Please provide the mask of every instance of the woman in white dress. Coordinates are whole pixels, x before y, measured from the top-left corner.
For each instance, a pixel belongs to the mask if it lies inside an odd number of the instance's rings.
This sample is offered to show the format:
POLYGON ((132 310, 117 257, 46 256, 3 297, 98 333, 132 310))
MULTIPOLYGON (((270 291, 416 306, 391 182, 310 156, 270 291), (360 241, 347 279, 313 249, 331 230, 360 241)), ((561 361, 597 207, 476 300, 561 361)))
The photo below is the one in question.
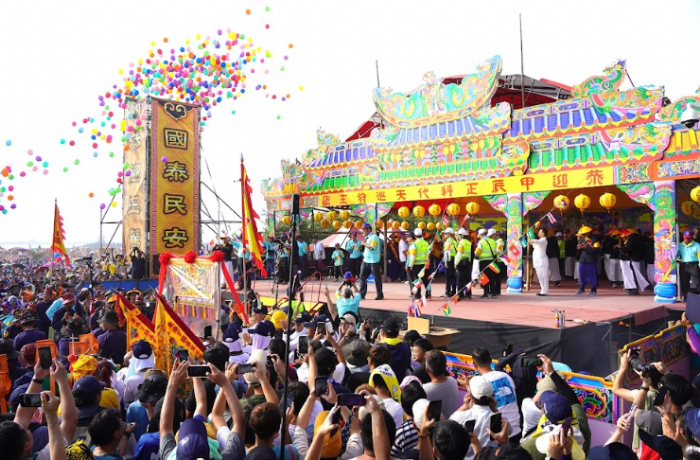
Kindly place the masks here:
POLYGON ((533 264, 541 289, 537 296, 547 296, 549 292, 549 259, 546 253, 547 243, 547 229, 541 228, 538 232, 538 238, 536 239, 530 240, 530 244, 533 248, 533 257, 532 255, 533 264))

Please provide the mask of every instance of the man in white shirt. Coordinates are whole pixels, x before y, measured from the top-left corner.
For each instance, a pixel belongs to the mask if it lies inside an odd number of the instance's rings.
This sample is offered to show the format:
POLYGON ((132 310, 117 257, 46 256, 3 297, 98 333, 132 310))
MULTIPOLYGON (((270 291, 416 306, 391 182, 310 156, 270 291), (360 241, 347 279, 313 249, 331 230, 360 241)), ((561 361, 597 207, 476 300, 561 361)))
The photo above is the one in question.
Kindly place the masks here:
MULTIPOLYGON (((455 421, 461 425, 470 420, 475 420, 474 434, 479 440, 482 447, 497 446, 495 441, 490 440, 488 430, 490 426, 490 418, 494 413, 490 407, 494 396, 492 384, 482 376, 473 376, 469 383, 470 392, 465 396, 463 405, 450 416, 450 420, 455 421)), ((473 460, 475 456, 473 449, 470 445, 466 460, 473 460)))
POLYGON ((318 239, 315 235, 312 239, 312 243, 309 249, 312 253, 313 261, 315 270, 322 274, 325 267, 325 250, 324 246, 322 242, 318 241, 318 239))
POLYGON ((398 247, 399 256, 399 260, 401 263, 400 271, 401 275, 401 279, 403 282, 407 282, 407 274, 405 268, 406 263, 407 259, 408 249, 408 245, 405 240, 405 234, 401 231, 398 247))
MULTIPOLYGON (((493 371, 491 367, 492 363, 490 352, 482 348, 476 348, 472 354, 473 362, 480 375, 490 382, 493 388, 493 396, 496 402, 497 407, 505 419, 509 422, 511 429, 510 435, 512 440, 520 435, 521 431, 521 425, 514 382, 510 376, 503 372, 497 371, 493 371)), ((516 438, 513 442, 517 442, 516 438)))

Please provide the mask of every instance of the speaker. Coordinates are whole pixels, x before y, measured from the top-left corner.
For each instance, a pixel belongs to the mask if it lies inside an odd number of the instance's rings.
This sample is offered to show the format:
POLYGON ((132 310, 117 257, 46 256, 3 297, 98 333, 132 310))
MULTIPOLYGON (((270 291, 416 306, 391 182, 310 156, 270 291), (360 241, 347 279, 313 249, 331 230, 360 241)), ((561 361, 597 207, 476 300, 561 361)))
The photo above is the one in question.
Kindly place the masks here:
POLYGON ((300 213, 300 195, 296 194, 295 194, 293 195, 292 196, 292 215, 299 215, 300 213))
POLYGON ((700 295, 692 293, 688 293, 686 301, 686 316, 688 320, 694 323, 700 323, 700 295))

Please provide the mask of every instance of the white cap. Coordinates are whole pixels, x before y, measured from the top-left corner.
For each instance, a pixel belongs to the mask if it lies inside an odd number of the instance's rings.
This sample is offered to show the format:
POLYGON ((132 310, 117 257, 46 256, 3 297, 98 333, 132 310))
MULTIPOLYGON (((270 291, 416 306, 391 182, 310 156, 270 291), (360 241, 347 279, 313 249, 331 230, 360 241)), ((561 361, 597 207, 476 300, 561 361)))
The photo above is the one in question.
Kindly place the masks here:
POLYGON ((417 237, 421 237, 422 235, 422 229, 418 228, 417 227, 414 231, 414 235, 417 237))
POLYGON ((466 236, 467 234, 467 230, 462 227, 462 228, 459 229, 458 232, 459 235, 466 236))
MULTIPOLYGON (((256 364, 265 368, 267 361, 267 354, 264 350, 260 349, 256 349, 251 352, 248 364, 256 364)), ((247 383, 251 384, 256 383, 260 383, 258 378, 253 372, 244 374, 244 379, 247 383)))
POLYGON ((486 229, 482 228, 478 230, 478 235, 485 235, 487 233, 486 229))
POLYGON ((412 408, 414 418, 414 422, 416 426, 420 430, 422 424, 426 409, 430 402, 428 399, 420 399, 415 401, 412 408))
POLYGON ((443 232, 443 233, 454 234, 454 230, 450 227, 447 227, 443 232))
POLYGON ((559 237, 563 236, 561 232, 557 232, 555 235, 555 237, 559 237))
POLYGON ((474 399, 479 399, 485 396, 488 397, 493 397, 493 388, 491 383, 482 376, 475 376, 470 379, 469 384, 469 388, 472 395, 474 399))
POLYGON ((488 230, 487 235, 487 236, 491 236, 497 233, 497 231, 493 228, 492 228, 488 230))
MULTIPOLYGON (((364 405, 359 408, 358 414, 359 420, 362 421, 363 419, 368 413, 364 405)), ((386 408, 385 404, 381 397, 377 395, 372 395, 375 399, 382 410, 385 410, 386 408)))

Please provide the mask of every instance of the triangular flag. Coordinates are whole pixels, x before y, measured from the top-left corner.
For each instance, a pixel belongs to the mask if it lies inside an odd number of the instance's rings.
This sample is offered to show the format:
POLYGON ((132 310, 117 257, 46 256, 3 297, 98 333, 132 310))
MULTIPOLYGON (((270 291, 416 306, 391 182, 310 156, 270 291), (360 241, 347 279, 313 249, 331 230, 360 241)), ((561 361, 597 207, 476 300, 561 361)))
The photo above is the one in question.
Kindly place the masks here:
POLYGON ((452 298, 452 300, 456 305, 459 301, 459 297, 456 293, 452 298))
POLYGON ((243 157, 241 155, 241 174, 243 210, 243 218, 242 239, 243 249, 251 258, 255 265, 260 271, 262 276, 266 278, 267 274, 263 260, 264 244, 263 239, 257 229, 256 221, 259 217, 253 208, 251 199, 252 189, 243 161, 243 157))
POLYGON ((449 304, 445 304, 443 307, 443 311, 445 316, 447 317, 450 316, 451 312, 451 308, 450 308, 449 304))
POLYGON ((482 272, 479 276, 479 282, 483 285, 488 284, 490 280, 486 274, 482 272))
POLYGON ((55 211, 51 249, 53 253, 62 255, 66 266, 70 266, 70 260, 64 245, 64 241, 65 235, 63 227, 63 221, 56 201, 55 206, 55 211))
POLYGON ((487 267, 490 269, 495 273, 499 274, 501 270, 496 261, 494 261, 487 267))

